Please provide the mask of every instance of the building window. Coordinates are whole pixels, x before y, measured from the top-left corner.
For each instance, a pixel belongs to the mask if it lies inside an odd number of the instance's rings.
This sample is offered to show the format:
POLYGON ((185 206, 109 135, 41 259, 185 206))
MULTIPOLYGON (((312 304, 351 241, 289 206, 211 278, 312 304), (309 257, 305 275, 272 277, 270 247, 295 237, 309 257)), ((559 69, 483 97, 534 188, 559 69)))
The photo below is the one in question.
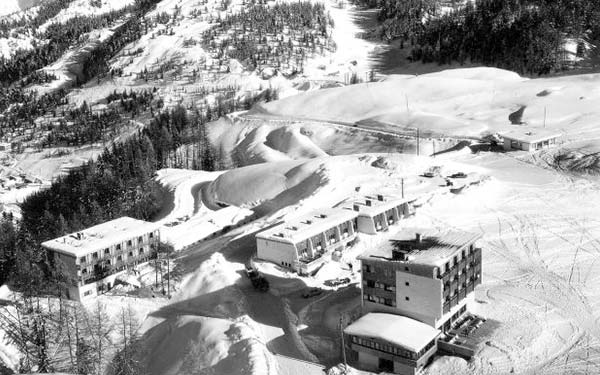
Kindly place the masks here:
POLYGON ((121 244, 117 244, 116 247, 117 250, 121 250, 121 244))
POLYGON ((388 291, 395 291, 395 287, 390 285, 385 285, 385 290, 388 291))
POLYGON ((82 274, 87 274, 88 272, 87 268, 83 268, 82 270, 82 274))
POLYGON ((144 249, 142 248, 139 249, 139 254, 143 254, 144 253, 144 249))
POLYGON ((86 257, 81 257, 80 260, 81 263, 85 263, 86 261, 86 257))
POLYGON ((132 246, 132 241, 130 240, 127 241, 127 246, 132 246))
POLYGON ((110 249, 108 248, 107 247, 104 251, 105 254, 109 254, 110 253, 110 249))
POLYGON ((458 256, 454 256, 453 262, 454 260, 454 265, 457 265, 458 263, 458 256))
POLYGON ((153 233, 149 233, 149 238, 153 238, 154 237, 153 233))
POLYGON ((133 252, 130 251, 129 254, 129 256, 133 257, 133 252))
POLYGON ((89 291, 85 291, 83 294, 83 296, 87 296, 92 294, 92 290, 88 290, 89 291))
POLYGON ((98 259, 98 253, 96 252, 95 251, 92 255, 93 259, 98 259))
POLYGON ((122 260, 122 256, 120 254, 117 258, 118 261, 121 261, 122 260))
POLYGON ((409 301, 410 299, 407 295, 405 298, 406 301, 409 301))
POLYGON ((143 237, 141 236, 138 237, 138 242, 143 242, 143 237))
POLYGON ((405 283, 405 286, 410 286, 410 284, 407 280, 405 283))
POLYGON ((405 271, 408 272, 409 272, 409 267, 405 267, 405 271))
POLYGON ((370 265, 365 265, 364 268, 365 272, 370 273, 374 272, 373 267, 370 265))
POLYGON ((374 288, 376 284, 375 283, 373 280, 366 280, 366 283, 367 287, 372 288, 374 288))

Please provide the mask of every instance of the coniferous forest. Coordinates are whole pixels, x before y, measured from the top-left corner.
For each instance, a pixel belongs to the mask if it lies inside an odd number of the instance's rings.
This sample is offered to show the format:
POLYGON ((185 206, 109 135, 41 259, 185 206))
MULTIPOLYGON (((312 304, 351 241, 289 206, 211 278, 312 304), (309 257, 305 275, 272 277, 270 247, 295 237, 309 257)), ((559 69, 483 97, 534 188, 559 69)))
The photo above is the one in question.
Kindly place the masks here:
POLYGON ((524 74, 533 75, 547 74, 561 69, 565 65, 562 50, 564 38, 569 37, 578 40, 588 40, 595 41, 600 39, 600 2, 589 0, 476 0, 443 15, 439 16, 439 4, 433 0, 382 0, 379 16, 381 22, 380 35, 388 39, 397 38, 401 40, 401 46, 410 45, 412 49, 411 58, 416 61, 435 62, 442 64, 474 62, 511 70, 524 74))

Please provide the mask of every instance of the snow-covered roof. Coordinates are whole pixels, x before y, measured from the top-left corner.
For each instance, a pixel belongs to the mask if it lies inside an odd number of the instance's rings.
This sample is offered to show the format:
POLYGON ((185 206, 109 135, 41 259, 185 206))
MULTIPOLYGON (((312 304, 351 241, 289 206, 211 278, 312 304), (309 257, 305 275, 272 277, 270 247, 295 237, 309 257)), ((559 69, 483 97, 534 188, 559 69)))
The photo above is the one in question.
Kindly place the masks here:
POLYGON ((417 353, 438 336, 440 331, 426 324, 404 316, 384 313, 368 313, 344 329, 344 333, 351 335, 382 340, 394 345, 396 345, 417 353))
POLYGON ((281 242, 286 242, 294 244, 316 235, 334 227, 344 222, 352 220, 358 216, 358 212, 345 208, 324 208, 293 220, 287 221, 283 223, 257 234, 256 237, 264 239, 273 240, 281 242))
POLYGON ((90 253, 150 232, 158 229, 159 225, 157 224, 135 219, 128 217, 122 217, 92 227, 51 240, 42 243, 43 247, 59 252, 79 257, 90 253))
POLYGON ((534 128, 523 126, 518 128, 499 133, 500 137, 516 140, 527 143, 533 143, 560 137, 563 135, 555 130, 551 130, 542 128, 534 128))
POLYGON ((441 267, 463 248, 481 238, 482 234, 455 230, 440 230, 432 228, 404 228, 397 233, 390 241, 389 245, 385 245, 376 247, 359 257, 359 259, 366 260, 375 258, 392 261, 392 250, 394 250, 397 242, 409 242, 414 241, 415 245, 413 250, 407 252, 406 256, 406 260, 401 260, 401 262, 441 267), (417 234, 420 234, 420 243, 416 243, 417 234))
POLYGON ((358 216, 364 216, 373 217, 401 204, 410 202, 415 200, 415 198, 403 198, 391 195, 379 194, 375 196, 365 196, 361 199, 352 200, 352 205, 347 207, 356 211, 358 207, 358 216))

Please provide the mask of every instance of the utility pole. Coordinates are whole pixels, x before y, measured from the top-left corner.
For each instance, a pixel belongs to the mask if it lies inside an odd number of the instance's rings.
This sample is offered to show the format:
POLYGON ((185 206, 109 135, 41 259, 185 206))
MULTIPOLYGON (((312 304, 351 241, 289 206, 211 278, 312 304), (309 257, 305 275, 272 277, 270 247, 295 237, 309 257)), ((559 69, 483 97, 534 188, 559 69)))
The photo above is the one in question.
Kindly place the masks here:
POLYGON ((345 344, 343 330, 343 316, 344 315, 340 314, 340 332, 341 338, 342 354, 344 366, 344 371, 346 371, 347 367, 347 362, 345 350, 345 344))
POLYGON ((170 297, 170 266, 169 264, 170 260, 169 253, 167 250, 167 297, 170 297))
POLYGON ((401 178, 401 191, 402 197, 404 200, 404 178, 401 178))

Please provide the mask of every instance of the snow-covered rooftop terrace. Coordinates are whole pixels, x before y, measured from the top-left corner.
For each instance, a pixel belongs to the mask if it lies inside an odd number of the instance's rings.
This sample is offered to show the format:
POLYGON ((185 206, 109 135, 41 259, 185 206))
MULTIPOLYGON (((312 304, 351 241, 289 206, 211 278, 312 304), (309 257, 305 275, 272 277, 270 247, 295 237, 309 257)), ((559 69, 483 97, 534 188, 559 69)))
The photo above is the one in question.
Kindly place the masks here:
POLYGON ((528 143, 534 143, 561 137, 563 134, 555 130, 540 128, 535 128, 527 126, 521 126, 516 128, 502 132, 497 133, 502 137, 512 139, 528 143))
POLYGON ((308 238, 316 235, 347 221, 353 220, 359 214, 351 209, 343 208, 324 208, 296 219, 285 222, 262 232, 258 233, 256 237, 282 242, 297 243, 308 238))
POLYGON ((374 196, 370 195, 364 196, 361 198, 357 197, 351 201, 351 205, 346 205, 343 207, 357 211, 360 216, 366 216, 373 217, 394 207, 416 200, 416 198, 404 198, 392 195, 387 195, 379 194, 374 196), (355 209, 358 208, 358 211, 355 209))
POLYGON ((370 259, 375 258, 382 259, 393 260, 392 253, 398 242, 410 243, 414 243, 414 250, 407 251, 406 258, 403 262, 440 267, 444 264, 459 251, 466 246, 476 241, 483 236, 479 233, 473 233, 453 229, 449 230, 441 230, 430 228, 404 228, 394 235, 387 245, 375 247, 361 255, 358 259, 370 259), (417 234, 420 234, 420 242, 417 241, 417 234))
POLYGON ((404 316, 382 313, 368 313, 344 329, 344 333, 351 335, 362 337, 379 339, 407 349, 417 353, 438 336, 440 331, 428 325, 413 319, 404 316))
POLYGON ((128 217, 122 217, 92 227, 51 240, 42 243, 43 247, 59 252, 78 257, 125 241, 132 238, 151 232, 158 229, 159 225, 157 224, 135 219, 128 217))

